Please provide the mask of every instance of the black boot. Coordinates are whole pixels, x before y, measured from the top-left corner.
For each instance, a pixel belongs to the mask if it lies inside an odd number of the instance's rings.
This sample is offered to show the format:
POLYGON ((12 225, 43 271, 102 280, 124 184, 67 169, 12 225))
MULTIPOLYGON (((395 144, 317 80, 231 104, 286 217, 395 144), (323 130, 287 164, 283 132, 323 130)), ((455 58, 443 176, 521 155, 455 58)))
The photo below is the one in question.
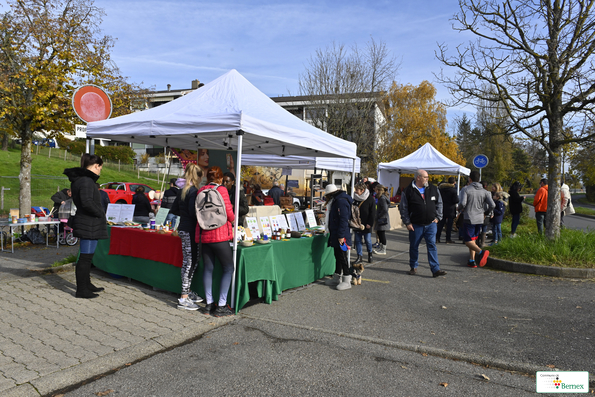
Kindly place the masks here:
POLYGON ((370 252, 368 254, 368 263, 373 263, 373 254, 374 253, 370 252))
POLYGON ((90 282, 90 277, 91 263, 93 254, 80 254, 78 262, 75 267, 75 272, 77 288, 75 296, 78 298, 83 298, 88 299, 95 298, 99 296, 91 291, 89 286, 90 282))
POLYGON ((354 263, 353 261, 353 265, 356 265, 363 262, 363 256, 361 255, 357 255, 357 257, 355 261, 354 263))
MULTIPOLYGON (((104 288, 102 287, 97 287, 92 284, 90 278, 90 272, 89 274, 88 285, 88 289, 92 292, 100 292, 104 291, 104 288)), ((92 259, 94 255, 95 254, 81 254, 84 255, 88 255, 89 257, 89 261, 91 264, 90 268, 94 267, 92 263, 92 259)))

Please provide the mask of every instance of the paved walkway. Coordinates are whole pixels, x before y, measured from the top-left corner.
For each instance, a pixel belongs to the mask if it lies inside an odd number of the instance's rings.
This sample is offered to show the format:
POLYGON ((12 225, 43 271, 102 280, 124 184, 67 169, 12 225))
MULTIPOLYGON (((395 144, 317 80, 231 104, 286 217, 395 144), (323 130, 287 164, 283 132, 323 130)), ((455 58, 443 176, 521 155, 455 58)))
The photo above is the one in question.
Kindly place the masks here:
MULTIPOLYGON (((56 260, 56 248, 35 247, 16 250, 15 254, 0 253, 0 347, 0 396, 36 396, 48 394, 102 373, 109 372, 145 357, 186 342, 207 331, 229 321, 177 309, 174 294, 152 290, 148 286, 123 279, 117 280, 95 270, 93 276, 95 285, 107 288, 97 299, 87 300, 74 298, 75 284, 73 271, 56 274, 40 274, 39 269, 56 260)), ((64 256, 79 248, 61 247, 60 252, 64 256)))

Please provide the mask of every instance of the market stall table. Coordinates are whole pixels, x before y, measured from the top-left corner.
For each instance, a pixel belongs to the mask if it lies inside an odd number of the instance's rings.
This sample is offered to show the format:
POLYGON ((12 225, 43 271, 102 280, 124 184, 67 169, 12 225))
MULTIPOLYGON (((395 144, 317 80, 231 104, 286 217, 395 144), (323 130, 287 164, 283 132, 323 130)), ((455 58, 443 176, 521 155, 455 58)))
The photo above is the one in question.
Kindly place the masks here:
MULTIPOLYGON (((250 247, 238 246, 238 253, 236 269, 236 287, 235 312, 239 311, 250 299, 249 283, 255 283, 257 295, 267 303, 277 300, 282 291, 305 285, 335 272, 333 249, 327 247, 328 238, 324 234, 310 238, 292 239, 288 241, 272 241, 266 245, 256 244, 250 247)), ((109 227, 110 239, 99 241, 93 260, 95 266, 109 273, 132 278, 157 288, 177 293, 181 292, 180 268, 182 264, 181 241, 178 237, 135 229, 109 227)), ((204 296, 202 277, 203 264, 201 260, 197 269, 191 286, 199 295, 204 296)), ((214 274, 213 293, 217 297, 221 270, 220 266, 216 266, 214 274)))
MULTIPOLYGON (((11 238, 11 252, 14 253, 14 229, 20 227, 29 226, 33 226, 46 225, 46 246, 49 246, 49 231, 51 226, 56 226, 60 224, 60 220, 54 220, 50 221, 41 221, 20 223, 4 222, 0 222, 0 230, 2 230, 7 227, 8 227, 11 238)), ((0 233, 0 250, 3 252, 8 251, 4 249, 4 233, 0 233)), ((59 240, 60 239, 56 238, 56 248, 59 248, 59 240)))

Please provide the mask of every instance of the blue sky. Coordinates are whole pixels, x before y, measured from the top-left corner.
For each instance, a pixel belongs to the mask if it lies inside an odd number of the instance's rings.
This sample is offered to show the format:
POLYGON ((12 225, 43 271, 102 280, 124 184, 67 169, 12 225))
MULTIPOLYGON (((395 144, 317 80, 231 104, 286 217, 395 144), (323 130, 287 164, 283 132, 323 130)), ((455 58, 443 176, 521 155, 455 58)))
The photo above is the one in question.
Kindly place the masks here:
MULTIPOLYGON (((103 33, 117 39, 111 58, 130 81, 164 91, 170 83, 173 89, 189 88, 194 78, 206 83, 232 69, 236 69, 268 96, 297 95, 299 75, 304 71, 309 59, 318 48, 325 48, 334 42, 363 47, 370 38, 384 42, 395 57, 402 62, 397 81, 403 84, 418 84, 425 79, 434 83, 438 91, 437 98, 441 100, 449 99, 447 90, 436 83, 433 73, 439 73, 441 66, 435 57, 437 42, 446 43, 452 49, 470 38, 451 29, 451 19, 458 9, 458 0, 394 1, 322 0, 287 1, 231 0, 206 1, 184 0, 95 0, 95 5, 105 10, 102 26, 103 33)), ((461 109, 449 109, 449 119, 462 114, 461 109)), ((469 107, 462 111, 474 112, 469 107)), ((6 8, 2 1, 0 9, 6 8)))
MULTIPOLYGON (((333 42, 363 46, 372 37, 377 41, 384 41, 390 50, 402 63, 397 79, 399 83, 419 84, 423 80, 435 81, 433 74, 440 72, 440 65, 434 54, 438 42, 446 42, 453 48, 464 41, 463 35, 453 31, 449 20, 459 7, 456 0, 437 0, 417 2, 398 1, 250 1, 222 0, 215 2, 183 0, 174 1, 96 0, 95 4, 106 11, 102 26, 103 32, 117 39, 112 58, 131 81, 165 91, 169 83, 174 88, 189 88, 193 78, 206 83, 231 69, 236 69, 268 96, 298 95, 298 80, 312 54, 319 48, 324 48, 333 42)), ((448 92, 436 83, 439 99, 448 99, 448 92)), ((458 112, 451 108, 449 116, 458 112)))

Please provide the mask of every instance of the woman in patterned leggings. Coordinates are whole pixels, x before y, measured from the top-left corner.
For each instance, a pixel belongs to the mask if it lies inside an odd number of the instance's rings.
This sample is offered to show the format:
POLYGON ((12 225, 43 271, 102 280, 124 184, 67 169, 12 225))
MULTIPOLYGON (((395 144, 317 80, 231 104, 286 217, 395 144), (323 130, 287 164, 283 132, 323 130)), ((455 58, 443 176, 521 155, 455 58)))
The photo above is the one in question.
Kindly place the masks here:
POLYGON ((180 219, 178 228, 178 232, 182 242, 182 248, 183 260, 181 272, 182 287, 181 296, 178 301, 178 308, 188 310, 198 310, 198 303, 203 300, 197 294, 190 290, 190 287, 197 264, 198 256, 198 245, 195 241, 195 233, 197 222, 195 207, 195 203, 199 185, 203 175, 202 170, 196 164, 190 163, 186 167, 184 176, 185 184, 179 193, 171 209, 175 213, 179 213, 180 219))

